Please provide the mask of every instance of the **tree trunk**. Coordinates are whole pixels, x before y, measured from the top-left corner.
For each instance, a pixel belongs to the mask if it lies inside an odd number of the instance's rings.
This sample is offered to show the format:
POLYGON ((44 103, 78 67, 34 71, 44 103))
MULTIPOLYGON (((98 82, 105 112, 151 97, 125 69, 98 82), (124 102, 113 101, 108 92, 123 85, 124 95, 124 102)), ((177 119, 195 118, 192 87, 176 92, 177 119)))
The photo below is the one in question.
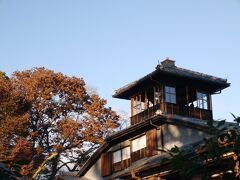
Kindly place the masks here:
MULTIPOLYGON (((33 180, 36 179, 40 172, 44 170, 45 168, 46 163, 50 161, 56 157, 60 157, 59 156, 59 154, 58 153, 54 153, 48 157, 39 167, 35 173, 33 174, 32 178, 33 180)), ((57 159, 59 158, 55 158, 57 159)))
POLYGON ((59 160, 59 155, 57 155, 53 160, 52 162, 51 175, 50 174, 49 180, 54 180, 55 177, 57 173, 57 168, 59 160))

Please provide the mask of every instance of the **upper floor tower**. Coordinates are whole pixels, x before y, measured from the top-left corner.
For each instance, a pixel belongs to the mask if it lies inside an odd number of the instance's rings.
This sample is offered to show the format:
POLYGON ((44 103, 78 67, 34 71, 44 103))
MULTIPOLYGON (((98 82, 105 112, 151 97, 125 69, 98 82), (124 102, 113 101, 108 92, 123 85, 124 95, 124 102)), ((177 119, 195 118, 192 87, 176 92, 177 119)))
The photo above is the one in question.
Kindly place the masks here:
POLYGON ((212 107, 212 100, 211 95, 220 93, 225 88, 230 86, 226 79, 224 79, 193 71, 181 68, 175 65, 175 61, 167 59, 160 63, 153 72, 117 90, 113 96, 116 98, 126 99, 131 101, 131 125, 133 125, 143 121, 156 115, 164 113, 185 116, 205 120, 213 118, 212 107))

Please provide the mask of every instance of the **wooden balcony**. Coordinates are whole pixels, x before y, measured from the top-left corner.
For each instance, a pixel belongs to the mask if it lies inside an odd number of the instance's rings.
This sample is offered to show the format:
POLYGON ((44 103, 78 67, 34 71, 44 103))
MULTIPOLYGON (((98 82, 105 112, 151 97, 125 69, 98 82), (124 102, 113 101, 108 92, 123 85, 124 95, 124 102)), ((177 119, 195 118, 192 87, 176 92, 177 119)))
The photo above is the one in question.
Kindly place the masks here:
POLYGON ((147 148, 147 147, 134 152, 131 152, 131 161, 132 163, 141 159, 145 157, 147 157, 147 148))
POLYGON ((184 116, 191 117, 204 120, 213 119, 212 112, 211 110, 202 109, 195 107, 181 106, 177 104, 165 103, 159 103, 131 117, 131 125, 133 125, 141 122, 156 115, 156 111, 161 110, 163 113, 172 114, 184 116))
POLYGON ((113 172, 115 172, 120 171, 129 167, 131 163, 130 158, 129 159, 123 160, 119 162, 115 163, 113 163, 112 168, 113 172))

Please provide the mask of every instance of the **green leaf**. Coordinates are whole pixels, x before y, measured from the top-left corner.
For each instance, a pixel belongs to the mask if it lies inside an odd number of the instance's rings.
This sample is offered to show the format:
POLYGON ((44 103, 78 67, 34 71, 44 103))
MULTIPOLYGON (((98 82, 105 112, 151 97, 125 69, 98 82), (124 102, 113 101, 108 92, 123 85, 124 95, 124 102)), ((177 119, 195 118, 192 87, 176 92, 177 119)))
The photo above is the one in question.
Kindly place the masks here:
POLYGON ((233 120, 236 121, 239 125, 240 121, 240 117, 238 117, 235 119, 233 120))
POLYGON ((160 160, 161 163, 165 163, 169 161, 171 159, 167 158, 164 158, 160 160))
POLYGON ((226 121, 227 120, 222 120, 218 122, 217 127, 218 128, 224 125, 226 121))
POLYGON ((235 116, 232 112, 231 115, 233 116, 235 123, 236 121, 239 125, 240 123, 240 117, 235 116))
POLYGON ((232 115, 234 119, 238 119, 237 118, 232 112, 231 115, 232 115))
POLYGON ((175 144, 174 147, 170 149, 170 152, 173 153, 177 154, 180 153, 180 150, 175 144))
POLYGON ((226 134, 221 134, 219 137, 221 141, 224 141, 226 136, 226 134))
POLYGON ((213 120, 209 119, 208 121, 207 119, 207 124, 209 127, 213 127, 213 120))
POLYGON ((236 143, 239 147, 240 143, 240 135, 237 135, 236 139, 236 143))

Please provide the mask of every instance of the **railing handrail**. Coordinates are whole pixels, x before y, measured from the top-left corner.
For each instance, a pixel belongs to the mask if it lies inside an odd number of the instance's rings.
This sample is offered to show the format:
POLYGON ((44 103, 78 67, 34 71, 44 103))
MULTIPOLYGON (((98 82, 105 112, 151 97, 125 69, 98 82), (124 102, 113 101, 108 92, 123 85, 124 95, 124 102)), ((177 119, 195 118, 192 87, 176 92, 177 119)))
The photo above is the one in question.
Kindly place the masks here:
POLYGON ((137 114, 136 114, 129 119, 131 119, 131 123, 132 125, 143 121, 144 120, 153 116, 157 110, 161 110, 164 112, 172 114, 176 114, 202 119, 207 119, 211 118, 212 120, 212 110, 197 108, 199 107, 181 106, 178 104, 174 104, 165 102, 161 102, 148 108, 137 114), (160 108, 162 107, 163 109, 160 108))

